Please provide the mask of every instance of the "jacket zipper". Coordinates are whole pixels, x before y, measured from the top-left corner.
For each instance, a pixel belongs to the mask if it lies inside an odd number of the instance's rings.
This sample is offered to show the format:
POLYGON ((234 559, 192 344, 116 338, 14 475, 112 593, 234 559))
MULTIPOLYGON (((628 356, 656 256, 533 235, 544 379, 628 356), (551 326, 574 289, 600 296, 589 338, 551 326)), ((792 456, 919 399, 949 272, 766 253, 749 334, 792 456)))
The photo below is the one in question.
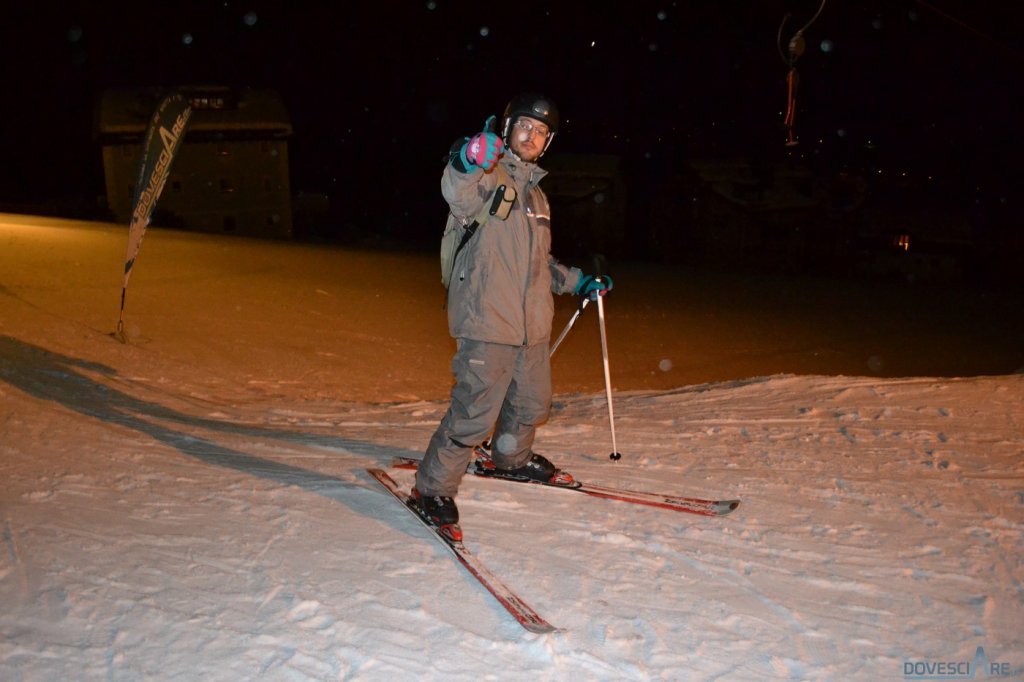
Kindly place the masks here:
MULTIPOLYGON (((532 263, 534 234, 533 223, 531 219, 532 205, 532 201, 528 206, 529 210, 525 210, 528 241, 528 255, 526 273, 522 294, 522 306, 524 326, 523 347, 527 346, 529 341, 528 328, 528 318, 527 303, 530 280, 532 272, 532 263)), ((525 185, 527 198, 531 195, 529 179, 525 185)))

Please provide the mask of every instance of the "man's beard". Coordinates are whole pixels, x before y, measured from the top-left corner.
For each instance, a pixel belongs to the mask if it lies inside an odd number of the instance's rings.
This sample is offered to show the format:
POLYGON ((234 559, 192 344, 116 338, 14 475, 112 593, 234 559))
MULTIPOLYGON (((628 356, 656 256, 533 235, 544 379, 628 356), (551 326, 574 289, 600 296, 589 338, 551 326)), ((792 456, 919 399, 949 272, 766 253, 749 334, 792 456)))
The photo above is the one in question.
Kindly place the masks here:
POLYGON ((526 147, 520 144, 516 144, 511 147, 512 152, 523 162, 532 163, 537 161, 540 157, 540 151, 535 152, 533 147, 526 147))

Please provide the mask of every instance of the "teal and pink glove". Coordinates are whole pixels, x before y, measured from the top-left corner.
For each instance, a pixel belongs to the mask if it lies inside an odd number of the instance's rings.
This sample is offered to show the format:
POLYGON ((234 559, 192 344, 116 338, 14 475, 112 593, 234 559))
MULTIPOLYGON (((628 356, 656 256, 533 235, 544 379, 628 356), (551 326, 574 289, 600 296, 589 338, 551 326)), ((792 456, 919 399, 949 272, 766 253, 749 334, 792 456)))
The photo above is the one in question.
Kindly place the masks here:
POLYGON ((504 150, 504 145, 500 137, 492 131, 494 126, 495 117, 493 115, 488 118, 483 131, 475 135, 463 145, 460 154, 470 166, 478 166, 485 170, 490 170, 497 162, 504 150))

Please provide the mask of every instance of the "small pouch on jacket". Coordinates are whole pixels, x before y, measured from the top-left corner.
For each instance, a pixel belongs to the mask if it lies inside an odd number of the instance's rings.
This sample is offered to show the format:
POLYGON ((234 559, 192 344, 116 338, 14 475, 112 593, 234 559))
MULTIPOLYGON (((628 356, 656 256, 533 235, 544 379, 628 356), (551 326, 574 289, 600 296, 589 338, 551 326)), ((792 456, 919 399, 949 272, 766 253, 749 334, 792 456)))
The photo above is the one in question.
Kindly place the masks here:
POLYGON ((488 212, 490 216, 494 216, 501 220, 506 220, 517 197, 517 192, 514 186, 507 184, 501 184, 496 187, 488 212))

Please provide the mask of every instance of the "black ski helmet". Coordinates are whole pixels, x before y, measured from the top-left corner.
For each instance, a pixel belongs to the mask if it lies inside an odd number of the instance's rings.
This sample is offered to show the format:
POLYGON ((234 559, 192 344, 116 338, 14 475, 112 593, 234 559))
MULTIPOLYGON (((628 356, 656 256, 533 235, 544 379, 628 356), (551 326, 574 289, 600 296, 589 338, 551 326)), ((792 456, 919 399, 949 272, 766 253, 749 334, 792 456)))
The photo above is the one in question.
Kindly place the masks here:
POLYGON ((547 138, 542 154, 546 151, 558 129, 559 123, 559 117, 558 108, 552 100, 536 92, 526 92, 513 97, 506 107, 503 117, 502 138, 507 148, 510 144, 509 137, 512 125, 521 116, 527 116, 544 122, 548 127, 550 132, 547 138))

